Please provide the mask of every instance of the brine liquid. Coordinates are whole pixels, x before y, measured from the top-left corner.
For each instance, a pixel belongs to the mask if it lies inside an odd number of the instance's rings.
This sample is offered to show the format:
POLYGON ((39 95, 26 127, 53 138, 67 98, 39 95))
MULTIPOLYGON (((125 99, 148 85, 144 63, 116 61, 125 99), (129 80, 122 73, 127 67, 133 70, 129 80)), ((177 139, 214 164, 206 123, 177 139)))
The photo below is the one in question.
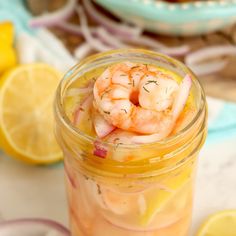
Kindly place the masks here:
POLYGON ((177 174, 170 174, 169 176, 154 184, 148 184, 141 186, 130 186, 124 187, 114 186, 104 183, 98 182, 83 175, 77 172, 70 167, 66 166, 68 196, 72 236, 165 236, 187 236, 191 220, 192 204, 192 195, 194 172, 194 166, 190 165, 177 174))

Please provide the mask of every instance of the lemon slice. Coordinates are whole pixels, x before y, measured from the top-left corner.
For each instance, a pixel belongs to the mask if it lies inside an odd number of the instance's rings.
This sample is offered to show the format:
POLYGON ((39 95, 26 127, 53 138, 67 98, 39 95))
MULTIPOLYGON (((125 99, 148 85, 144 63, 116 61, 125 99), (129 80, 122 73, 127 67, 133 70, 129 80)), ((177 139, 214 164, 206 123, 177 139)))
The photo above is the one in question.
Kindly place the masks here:
POLYGON ((0 138, 1 146, 5 152, 14 157, 30 163, 49 163, 54 162, 62 158, 62 154, 59 147, 56 142, 54 135, 53 102, 56 89, 61 77, 61 73, 46 64, 30 64, 17 67, 5 74, 1 80, 0 89, 0 138))
POLYGON ((221 211, 216 213, 216 214, 211 215, 201 227, 197 234, 197 236, 235 236, 236 234, 236 210, 224 210, 226 211, 221 211))
MULTIPOLYGON (((191 177, 192 169, 190 168, 186 168, 186 169, 182 171, 179 175, 175 176, 174 178, 172 177, 168 180, 159 188, 151 189, 149 193, 146 196, 146 211, 141 216, 140 221, 141 225, 145 226, 149 224, 153 219, 159 211, 160 212, 166 205, 166 204, 174 198, 178 192, 182 190, 189 182, 191 177)), ((180 201, 180 199, 176 199, 176 201, 180 201)))

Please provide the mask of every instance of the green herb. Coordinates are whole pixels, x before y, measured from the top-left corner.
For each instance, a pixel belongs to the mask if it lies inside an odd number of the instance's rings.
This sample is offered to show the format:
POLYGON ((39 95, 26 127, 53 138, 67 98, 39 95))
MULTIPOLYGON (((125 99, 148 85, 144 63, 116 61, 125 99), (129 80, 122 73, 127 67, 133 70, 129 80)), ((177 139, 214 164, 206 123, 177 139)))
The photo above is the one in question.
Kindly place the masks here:
POLYGON ((121 139, 119 138, 115 138, 114 141, 114 143, 119 140, 121 139))
POLYGON ((110 114, 110 112, 106 111, 102 111, 106 114, 110 114))
POLYGON ((117 149, 119 146, 120 145, 124 144, 120 142, 118 143, 117 143, 115 148, 117 149))
POLYGON ((146 86, 143 86, 143 88, 146 92, 150 93, 151 92, 144 87, 146 86))
POLYGON ((84 111, 84 108, 82 107, 79 108, 80 111, 84 111))
POLYGON ((105 95, 111 91, 111 89, 110 89, 106 91, 101 95, 101 99, 103 99, 104 95, 105 95))
POLYGON ((101 194, 102 193, 99 185, 97 183, 97 188, 98 194, 101 194))
POLYGON ((146 82, 145 85, 147 85, 151 83, 156 83, 154 84, 159 85, 156 80, 150 80, 146 82))
POLYGON ((132 67, 130 68, 132 69, 139 68, 139 66, 134 66, 132 67))
POLYGON ((120 76, 127 76, 127 74, 120 74, 120 76))
POLYGON ((89 178, 85 175, 83 175, 86 180, 89 180, 89 178))
POLYGON ((148 64, 142 64, 147 67, 146 68, 148 71, 148 64))
POLYGON ((127 115, 127 110, 125 109, 120 109, 123 110, 127 115))

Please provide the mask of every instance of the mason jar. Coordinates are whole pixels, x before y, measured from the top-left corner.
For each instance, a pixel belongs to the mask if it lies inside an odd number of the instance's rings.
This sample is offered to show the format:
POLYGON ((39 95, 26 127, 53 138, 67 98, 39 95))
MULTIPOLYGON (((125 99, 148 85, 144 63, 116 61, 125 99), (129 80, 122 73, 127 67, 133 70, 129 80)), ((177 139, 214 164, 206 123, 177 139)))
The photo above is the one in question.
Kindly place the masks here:
POLYGON ((55 101, 56 135, 64 154, 64 161, 67 191, 69 207, 70 225, 72 236, 171 236, 175 235, 182 236, 187 236, 191 222, 194 184, 198 155, 205 140, 207 130, 206 126, 207 110, 204 92, 197 78, 187 67, 177 60, 155 52, 135 49, 122 49, 98 54, 87 58, 74 67, 65 75, 58 88, 55 101), (73 125, 70 117, 73 110, 78 104, 71 102, 67 95, 68 91, 74 87, 84 86, 85 82, 96 79, 104 69, 113 64, 127 61, 162 67, 167 70, 175 73, 182 78, 189 74, 192 78, 191 95, 191 101, 195 111, 186 115, 185 119, 174 133, 158 142, 142 144, 123 144, 119 145, 103 141, 87 134, 73 125), (105 157, 97 154, 105 153, 105 157))

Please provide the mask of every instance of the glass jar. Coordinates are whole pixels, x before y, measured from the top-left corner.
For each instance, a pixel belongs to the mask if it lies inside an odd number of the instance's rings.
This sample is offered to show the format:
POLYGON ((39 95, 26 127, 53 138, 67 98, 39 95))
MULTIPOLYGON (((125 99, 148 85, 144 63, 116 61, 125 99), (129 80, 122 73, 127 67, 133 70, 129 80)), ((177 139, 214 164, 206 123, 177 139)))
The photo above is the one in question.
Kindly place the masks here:
POLYGON ((207 130, 206 125, 207 110, 204 92, 194 74, 179 61, 154 52, 134 49, 126 49, 106 52, 92 56, 82 61, 68 72, 58 87, 55 104, 56 134, 58 141, 64 153, 64 160, 68 195, 71 230, 73 236, 140 236, 171 236, 175 235, 182 236, 187 236, 191 221, 194 181, 198 154, 205 140, 207 130), (85 73, 103 68, 115 63, 123 62, 125 61, 138 62, 160 66, 176 73, 183 78, 188 74, 192 79, 191 93, 196 111, 183 128, 176 133, 158 142, 146 144, 119 145, 103 142, 87 135, 73 125, 65 112, 66 93, 71 84, 82 77, 85 73), (102 158, 96 155, 97 148, 101 151, 106 151, 106 158, 102 158), (124 157, 123 162, 117 161, 116 155, 124 157), (130 155, 135 156, 135 160, 129 161, 130 155))

